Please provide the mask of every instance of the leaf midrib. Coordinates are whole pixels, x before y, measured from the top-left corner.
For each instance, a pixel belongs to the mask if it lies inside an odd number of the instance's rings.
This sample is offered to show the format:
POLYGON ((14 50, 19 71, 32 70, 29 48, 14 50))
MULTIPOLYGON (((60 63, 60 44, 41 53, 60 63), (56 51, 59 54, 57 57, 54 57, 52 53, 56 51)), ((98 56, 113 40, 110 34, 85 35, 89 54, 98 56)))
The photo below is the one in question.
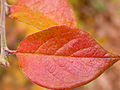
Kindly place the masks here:
POLYGON ((34 53, 22 52, 17 52, 16 54, 22 53, 23 54, 30 54, 34 55, 32 54, 39 55, 43 55, 50 56, 63 57, 68 58, 66 57, 71 58, 99 58, 97 59, 104 58, 104 59, 107 58, 105 59, 109 58, 116 59, 120 59, 120 56, 116 56, 106 57, 91 57, 93 56, 89 57, 79 57, 67 56, 54 55, 50 54, 52 55, 46 54, 34 53))

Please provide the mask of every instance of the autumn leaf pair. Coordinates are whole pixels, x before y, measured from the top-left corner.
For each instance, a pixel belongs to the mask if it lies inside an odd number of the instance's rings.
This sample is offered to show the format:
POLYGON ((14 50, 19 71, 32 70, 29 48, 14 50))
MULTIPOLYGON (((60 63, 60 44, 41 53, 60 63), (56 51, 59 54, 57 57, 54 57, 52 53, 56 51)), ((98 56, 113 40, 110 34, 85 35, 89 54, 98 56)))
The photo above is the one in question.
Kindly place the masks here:
POLYGON ((52 89, 68 89, 77 87, 85 84, 91 81, 96 78, 103 72, 113 64, 119 60, 120 58, 119 56, 116 56, 109 53, 105 50, 86 32, 77 28, 76 20, 73 12, 67 0, 18 0, 18 2, 14 5, 10 7, 10 17, 11 17, 40 29, 40 32, 35 33, 25 38, 20 44, 17 50, 17 56, 19 59, 19 63, 25 75, 33 82, 41 86, 52 89))

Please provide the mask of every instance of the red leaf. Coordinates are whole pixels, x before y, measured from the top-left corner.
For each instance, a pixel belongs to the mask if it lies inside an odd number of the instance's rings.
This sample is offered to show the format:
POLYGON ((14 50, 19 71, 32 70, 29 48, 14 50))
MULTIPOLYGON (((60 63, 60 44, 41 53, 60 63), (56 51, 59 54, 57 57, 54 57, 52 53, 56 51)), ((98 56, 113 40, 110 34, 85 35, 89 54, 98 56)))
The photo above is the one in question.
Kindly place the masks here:
POLYGON ((22 69, 26 76, 32 80, 35 83, 41 86, 53 89, 73 88, 87 83, 99 76, 100 74, 114 63, 120 59, 120 57, 118 56, 114 56, 109 53, 105 50, 87 33, 77 28, 75 28, 64 26, 55 26, 57 27, 52 27, 46 30, 33 34, 29 36, 21 42, 20 46, 18 48, 18 52, 17 56, 19 59, 20 65, 22 69))
POLYGON ((68 3, 68 1, 66 0, 18 0, 18 2, 14 5, 10 7, 10 15, 11 17, 23 22, 24 22, 40 29, 42 29, 42 30, 52 26, 59 25, 76 26, 76 22, 74 14, 72 10, 72 9, 68 3))

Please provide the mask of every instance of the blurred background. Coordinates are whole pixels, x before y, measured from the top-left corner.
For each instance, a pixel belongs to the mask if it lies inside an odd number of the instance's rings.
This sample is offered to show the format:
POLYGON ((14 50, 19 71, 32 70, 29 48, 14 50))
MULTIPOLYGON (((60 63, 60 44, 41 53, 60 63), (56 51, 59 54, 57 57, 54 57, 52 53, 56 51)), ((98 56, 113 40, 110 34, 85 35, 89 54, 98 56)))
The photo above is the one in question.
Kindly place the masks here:
MULTIPOLYGON (((92 35, 105 49, 114 54, 120 55, 120 0, 69 0, 69 1, 73 8, 75 12, 77 18, 77 22, 78 22, 80 28, 86 31, 92 35)), ((14 56, 10 56, 10 65, 12 65, 8 68, 4 68, 0 67, 0 90, 49 90, 44 88, 43 88, 32 83, 24 76, 19 68, 17 58, 14 56)), ((103 74, 95 80, 83 86, 73 89, 71 90, 120 90, 120 61, 119 61, 110 68, 103 74)), ((39 31, 39 30, 36 29, 23 23, 10 19, 12 18, 7 17, 6 20, 6 30, 8 47, 13 50, 15 50, 19 44, 21 40, 22 40, 27 36, 32 33, 39 31)), ((17 0, 7 0, 8 4, 15 4, 17 0)))

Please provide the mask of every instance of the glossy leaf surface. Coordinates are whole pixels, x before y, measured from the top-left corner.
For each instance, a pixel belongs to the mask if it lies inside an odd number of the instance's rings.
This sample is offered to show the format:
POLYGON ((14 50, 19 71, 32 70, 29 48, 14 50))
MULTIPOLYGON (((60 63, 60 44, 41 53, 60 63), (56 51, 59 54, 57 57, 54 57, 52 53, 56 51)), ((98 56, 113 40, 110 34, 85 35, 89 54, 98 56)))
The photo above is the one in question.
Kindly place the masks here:
POLYGON ((10 7, 10 17, 14 18, 25 23, 32 25, 35 27, 39 28, 40 29, 45 29, 52 26, 57 25, 63 25, 72 26, 76 26, 76 22, 73 11, 72 10, 69 4, 68 4, 67 0, 18 0, 18 2, 14 5, 10 7))
POLYGON ((17 58, 18 57, 19 58, 19 62, 20 66, 27 77, 35 83, 39 85, 47 88, 56 89, 73 88, 85 84, 98 77, 102 72, 108 68, 113 64, 120 59, 120 57, 118 56, 114 56, 102 48, 89 34, 84 31, 77 28, 74 28, 66 26, 55 26, 57 27, 52 27, 29 36, 23 40, 18 48, 17 58))

